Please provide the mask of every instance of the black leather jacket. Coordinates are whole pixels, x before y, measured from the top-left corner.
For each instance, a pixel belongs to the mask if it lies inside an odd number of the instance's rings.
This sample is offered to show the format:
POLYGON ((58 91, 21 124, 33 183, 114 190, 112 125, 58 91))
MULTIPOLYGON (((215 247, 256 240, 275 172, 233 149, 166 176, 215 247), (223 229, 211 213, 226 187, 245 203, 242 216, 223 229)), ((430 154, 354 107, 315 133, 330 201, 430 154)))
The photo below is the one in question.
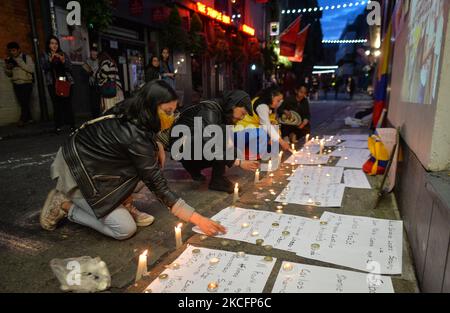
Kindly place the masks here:
POLYGON ((141 129, 130 122, 113 115, 107 116, 86 124, 74 133, 63 147, 64 158, 84 197, 98 218, 102 218, 110 213, 127 199, 131 195, 139 181, 143 181, 147 186, 169 209, 181 198, 170 190, 160 168, 157 155, 158 149, 153 132, 141 129))

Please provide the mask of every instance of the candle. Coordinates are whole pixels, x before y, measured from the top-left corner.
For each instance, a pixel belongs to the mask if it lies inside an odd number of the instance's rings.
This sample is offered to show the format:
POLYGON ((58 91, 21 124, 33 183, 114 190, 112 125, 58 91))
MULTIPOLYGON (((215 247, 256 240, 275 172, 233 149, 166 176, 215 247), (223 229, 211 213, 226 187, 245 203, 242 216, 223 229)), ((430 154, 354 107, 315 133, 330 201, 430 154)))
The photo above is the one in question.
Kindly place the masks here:
POLYGON ((260 171, 261 170, 257 169, 255 175, 255 184, 258 184, 260 179, 260 171))
POLYGON ((269 160, 268 165, 268 172, 272 172, 272 160, 269 160))
POLYGON ((239 198, 239 185, 237 182, 235 186, 234 193, 233 204, 236 204, 238 202, 239 198))
POLYGON ((286 271, 292 271, 293 269, 293 265, 290 263, 285 263, 283 266, 283 270, 286 271))
POLYGON ((220 261, 220 259, 215 257, 211 258, 209 261, 210 265, 217 265, 220 261))
POLYGON ((309 143, 310 134, 307 134, 306 137, 306 143, 309 143))
POLYGON ((137 282, 142 279, 142 277, 147 275, 147 269, 148 271, 147 265, 148 267, 147 259, 148 251, 147 249, 144 253, 139 256, 139 260, 137 269, 135 282, 137 282))
POLYGON ((176 249, 182 248, 180 247, 183 245, 181 229, 183 225, 182 222, 175 227, 175 231, 176 249))
POLYGON ((323 139, 320 141, 320 155, 323 155, 324 151, 324 147, 325 143, 323 139))
POLYGON ((210 292, 217 292, 219 287, 219 284, 216 282, 210 282, 208 285, 207 290, 210 292))

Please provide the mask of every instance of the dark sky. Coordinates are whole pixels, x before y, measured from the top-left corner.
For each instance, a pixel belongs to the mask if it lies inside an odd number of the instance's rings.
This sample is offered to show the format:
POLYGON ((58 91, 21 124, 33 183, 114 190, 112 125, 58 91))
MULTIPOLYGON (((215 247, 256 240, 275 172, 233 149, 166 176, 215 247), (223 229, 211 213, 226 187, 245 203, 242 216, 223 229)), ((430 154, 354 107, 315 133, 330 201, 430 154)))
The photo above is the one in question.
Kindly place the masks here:
MULTIPOLYGON (((359 5, 349 8, 345 8, 323 11, 322 26, 325 41, 326 40, 340 39, 339 38, 342 32, 348 22, 352 22, 358 15, 364 11, 366 5, 359 5)), ((353 2, 362 2, 359 0, 349 0, 345 1, 341 0, 318 0, 321 6, 328 6, 353 2)))

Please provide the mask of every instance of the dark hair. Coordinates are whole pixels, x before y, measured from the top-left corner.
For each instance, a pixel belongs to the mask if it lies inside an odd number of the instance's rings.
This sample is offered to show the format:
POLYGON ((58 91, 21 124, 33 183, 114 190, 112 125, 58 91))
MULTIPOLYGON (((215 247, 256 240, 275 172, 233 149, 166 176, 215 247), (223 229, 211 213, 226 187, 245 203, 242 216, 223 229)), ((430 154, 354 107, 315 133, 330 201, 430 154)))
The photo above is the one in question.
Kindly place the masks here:
POLYGON ((20 47, 18 43, 16 42, 11 42, 7 44, 7 48, 8 50, 17 49, 17 50, 21 48, 20 47))
POLYGON ((166 47, 164 47, 161 51, 161 61, 164 61, 164 59, 162 55, 162 53, 165 51, 163 50, 167 50, 167 51, 169 54, 168 61, 170 58, 170 48, 166 47))
POLYGON ((273 98, 282 94, 281 90, 275 87, 269 87, 259 92, 256 97, 258 97, 258 99, 255 104, 255 105, 260 104, 266 104, 270 106, 272 103, 273 98))
POLYGON ((140 128, 146 130, 153 130, 155 133, 160 131, 161 125, 157 110, 159 105, 173 101, 177 101, 179 97, 169 84, 161 80, 155 80, 144 85, 132 98, 128 98, 106 113, 106 114, 111 114, 122 115, 124 119, 134 124, 140 128))
POLYGON ((103 51, 99 54, 98 59, 99 64, 103 63, 103 61, 108 60, 114 63, 115 65, 115 62, 113 58, 105 51, 103 51))
POLYGON ((296 86, 295 89, 296 92, 300 91, 302 88, 305 88, 307 92, 309 92, 309 88, 303 84, 300 84, 296 86))
POLYGON ((159 62, 160 61, 159 57, 155 55, 150 58, 150 62, 149 66, 153 66, 153 64, 152 64, 154 59, 156 58, 159 62))
POLYGON ((58 49, 57 51, 58 53, 63 52, 61 48, 61 46, 59 38, 53 35, 49 37, 46 43, 46 52, 49 53, 51 52, 49 47, 51 42, 51 40, 56 40, 58 44, 58 49))

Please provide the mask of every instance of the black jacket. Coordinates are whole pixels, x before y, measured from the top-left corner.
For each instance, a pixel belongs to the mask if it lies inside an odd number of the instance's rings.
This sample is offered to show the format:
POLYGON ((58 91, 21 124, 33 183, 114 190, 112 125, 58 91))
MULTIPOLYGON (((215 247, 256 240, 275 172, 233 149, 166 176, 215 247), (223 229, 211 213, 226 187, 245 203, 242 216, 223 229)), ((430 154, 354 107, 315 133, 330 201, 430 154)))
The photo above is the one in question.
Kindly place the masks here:
POLYGON ((127 199, 131 195, 139 181, 143 181, 147 186, 167 207, 171 208, 180 198, 170 190, 160 168, 157 155, 158 151, 154 133, 140 128, 128 121, 114 115, 110 115, 87 123, 74 133, 63 147, 64 158, 84 197, 98 218, 102 218, 110 213, 127 199))
MULTIPOLYGON (((250 107, 251 103, 249 95, 243 91, 235 90, 237 91, 226 92, 222 99, 209 100, 201 102, 199 104, 192 106, 181 112, 180 117, 177 121, 174 126, 181 125, 186 126, 190 129, 193 136, 202 136, 203 147, 212 137, 203 136, 194 132, 195 118, 201 118, 202 124, 202 131, 204 131, 207 126, 216 125, 222 129, 224 135, 226 134, 226 126, 230 124, 229 117, 232 115, 233 107, 240 103, 245 105, 246 107, 250 107)), ((181 138, 171 135, 170 142, 170 147, 181 138)), ((224 137, 223 148, 224 146, 223 156, 225 157, 227 145, 226 136, 224 137)), ((194 141, 191 137, 191 151, 194 152, 194 141)), ((230 168, 234 163, 235 159, 226 163, 230 168)), ((236 154, 234 151, 234 155, 236 158, 236 154)))

